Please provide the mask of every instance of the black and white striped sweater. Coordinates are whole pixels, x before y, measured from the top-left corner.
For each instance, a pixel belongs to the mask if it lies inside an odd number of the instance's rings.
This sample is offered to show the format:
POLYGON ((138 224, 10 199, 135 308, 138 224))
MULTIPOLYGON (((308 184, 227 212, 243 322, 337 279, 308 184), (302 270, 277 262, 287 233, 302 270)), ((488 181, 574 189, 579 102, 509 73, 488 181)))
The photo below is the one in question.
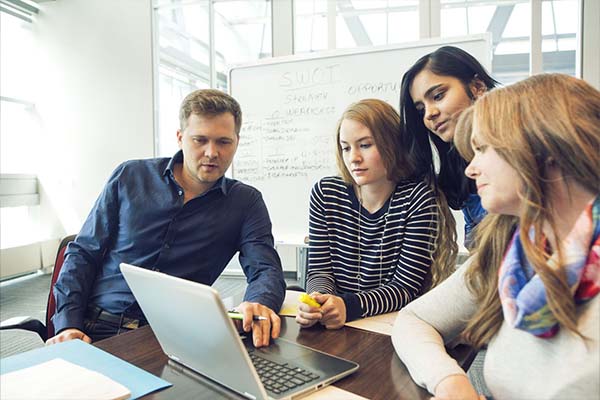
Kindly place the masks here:
POLYGON ((423 182, 404 181, 399 183, 391 197, 381 208, 373 214, 361 207, 352 187, 343 182, 340 177, 327 177, 320 180, 313 188, 310 201, 309 232, 310 237, 309 262, 307 277, 307 291, 335 294, 343 298, 346 306, 347 321, 362 317, 370 316, 398 310, 418 296, 430 268, 437 232, 437 215, 435 198, 432 190, 423 182))

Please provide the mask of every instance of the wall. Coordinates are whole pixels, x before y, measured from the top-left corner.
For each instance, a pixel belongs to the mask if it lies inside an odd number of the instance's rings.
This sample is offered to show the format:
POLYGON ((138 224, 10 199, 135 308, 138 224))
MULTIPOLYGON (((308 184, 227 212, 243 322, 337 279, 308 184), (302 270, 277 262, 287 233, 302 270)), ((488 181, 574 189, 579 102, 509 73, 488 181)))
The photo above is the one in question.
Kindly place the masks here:
POLYGON ((48 228, 48 237, 54 237, 77 232, 112 170, 121 162, 128 159, 153 157, 153 123, 152 26, 151 0, 64 0, 43 3, 37 24, 39 42, 40 64, 36 102, 42 125, 42 142, 46 151, 42 152, 43 166, 39 172, 41 189, 42 219, 50 219, 52 214, 57 214, 59 222, 48 228))
POLYGON ((35 269, 52 265, 59 238, 78 231, 112 170, 121 162, 128 159, 153 157, 154 151, 152 29, 152 15, 151 0, 59 0, 41 3, 41 9, 34 26, 38 43, 38 57, 32 78, 35 82, 34 94, 38 131, 29 133, 22 141, 24 158, 37 153, 40 201, 39 216, 42 242, 2 251, 2 277, 24 272, 23 268, 35 269))

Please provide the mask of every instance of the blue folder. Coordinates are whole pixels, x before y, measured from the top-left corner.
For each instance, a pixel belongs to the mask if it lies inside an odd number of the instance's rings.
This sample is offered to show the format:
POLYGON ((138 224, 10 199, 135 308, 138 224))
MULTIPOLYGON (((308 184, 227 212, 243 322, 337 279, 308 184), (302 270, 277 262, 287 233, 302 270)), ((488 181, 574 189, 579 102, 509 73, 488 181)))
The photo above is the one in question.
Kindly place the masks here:
POLYGON ((131 391, 131 399, 135 399, 157 390, 171 386, 172 384, 145 371, 92 345, 86 343, 80 340, 71 340, 57 344, 36 349, 9 357, 0 360, 0 375, 32 366, 57 358, 61 358, 70 362, 100 373, 123 385, 131 391))

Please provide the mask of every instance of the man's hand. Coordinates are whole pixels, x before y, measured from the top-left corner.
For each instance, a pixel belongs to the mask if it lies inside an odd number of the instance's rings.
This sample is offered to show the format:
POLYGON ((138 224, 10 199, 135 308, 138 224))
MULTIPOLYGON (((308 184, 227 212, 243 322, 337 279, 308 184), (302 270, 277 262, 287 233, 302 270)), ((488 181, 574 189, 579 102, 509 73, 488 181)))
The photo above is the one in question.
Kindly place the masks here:
MULTIPOLYGON (((307 304, 303 303, 299 303, 298 312, 295 319, 298 324, 303 328, 307 328, 312 326, 316 323, 320 321, 323 315, 320 307, 312 307, 307 304)), ((321 294, 318 292, 314 292, 309 296, 314 297, 321 294)))
POLYGON ((242 326, 244 331, 249 333, 252 329, 253 342, 256 347, 268 346, 271 338, 275 339, 279 337, 280 331, 280 319, 278 315, 269 308, 259 303, 247 302, 243 302, 237 307, 237 311, 243 314, 243 319, 242 326), (254 321, 252 317, 256 315, 265 317, 267 320, 254 321))
POLYGON ((435 395, 431 400, 485 400, 484 396, 477 393, 466 376, 462 375, 451 375, 441 380, 435 388, 435 395))
POLYGON ((346 309, 345 304, 342 298, 331 294, 316 294, 314 297, 317 302, 322 303, 320 308, 322 315, 320 322, 323 325, 328 329, 339 329, 346 323, 346 309))
POLYGON ((50 338, 46 341, 46 345, 50 345, 70 340, 76 339, 80 339, 87 343, 92 343, 92 339, 83 332, 75 328, 70 328, 62 331, 58 334, 50 338))

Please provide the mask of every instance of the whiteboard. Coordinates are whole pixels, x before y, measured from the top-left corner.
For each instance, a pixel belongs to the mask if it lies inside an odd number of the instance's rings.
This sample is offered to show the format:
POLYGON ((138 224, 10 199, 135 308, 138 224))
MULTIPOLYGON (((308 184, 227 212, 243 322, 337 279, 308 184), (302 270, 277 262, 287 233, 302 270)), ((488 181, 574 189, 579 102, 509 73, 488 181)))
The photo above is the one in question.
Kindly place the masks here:
MULTIPOLYGON (((233 164, 232 177, 253 186, 262 192, 273 223, 273 233, 276 240, 288 243, 301 243, 308 234, 308 213, 310 192, 313 185, 322 177, 337 174, 335 162, 335 129, 340 116, 349 104, 364 98, 379 98, 398 108, 401 80, 404 73, 419 58, 443 45, 449 44, 466 50, 476 58, 489 70, 491 65, 490 36, 486 34, 446 40, 429 40, 395 46, 371 47, 367 50, 355 50, 314 53, 309 56, 296 56, 277 58, 254 64, 231 68, 229 75, 230 94, 239 101, 243 114, 243 121, 238 149, 233 164)), ((462 221, 457 218, 457 228, 461 245, 463 234, 462 221)))

